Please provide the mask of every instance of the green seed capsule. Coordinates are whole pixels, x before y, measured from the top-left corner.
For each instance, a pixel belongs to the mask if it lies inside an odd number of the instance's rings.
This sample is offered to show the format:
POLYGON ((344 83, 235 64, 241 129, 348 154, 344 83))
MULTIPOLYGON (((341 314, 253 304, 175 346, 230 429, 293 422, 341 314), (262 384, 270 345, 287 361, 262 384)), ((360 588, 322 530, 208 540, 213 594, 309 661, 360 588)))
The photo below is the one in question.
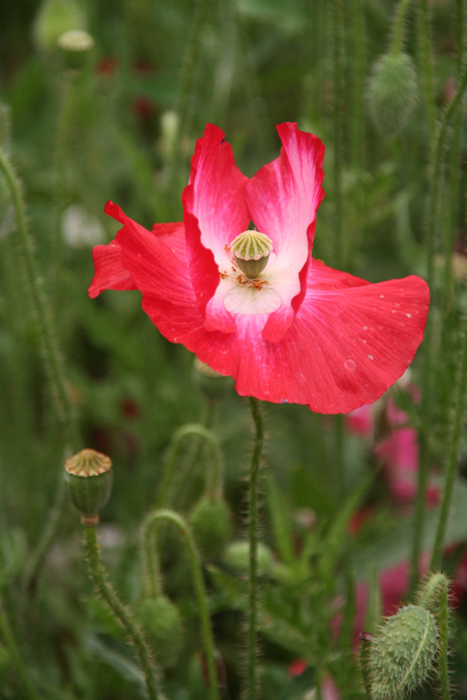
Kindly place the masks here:
POLYGON ((271 239, 266 234, 253 230, 248 230, 238 235, 230 244, 230 249, 240 270, 250 279, 256 279, 266 267, 273 247, 271 239))
POLYGON ((106 504, 110 497, 113 482, 112 463, 108 456, 90 449, 85 449, 70 458, 65 463, 65 480, 70 498, 77 509, 86 517, 94 517, 102 507, 106 504))

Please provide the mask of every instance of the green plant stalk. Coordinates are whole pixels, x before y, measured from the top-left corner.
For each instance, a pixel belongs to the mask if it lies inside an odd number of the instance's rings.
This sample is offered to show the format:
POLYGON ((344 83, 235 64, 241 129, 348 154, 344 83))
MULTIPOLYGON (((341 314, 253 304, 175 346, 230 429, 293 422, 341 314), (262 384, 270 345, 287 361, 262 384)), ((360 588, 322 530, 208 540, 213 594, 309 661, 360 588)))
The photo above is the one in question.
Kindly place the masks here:
POLYGON ((363 107, 363 94, 365 81, 366 67, 366 49, 367 37, 365 29, 365 16, 363 0, 353 0, 353 5, 350 12, 350 18, 352 22, 352 99, 351 128, 351 146, 352 162, 355 167, 363 167, 363 149, 365 121, 365 117, 363 107))
POLYGON ((96 529, 94 525, 86 525, 84 544, 90 573, 98 591, 125 629, 131 642, 136 649, 145 678, 148 695, 151 700, 162 700, 162 696, 159 691, 149 649, 138 626, 127 607, 123 605, 107 580, 107 574, 101 562, 100 555, 100 547, 96 538, 96 529))
POLYGON ((20 651, 9 625, 1 600, 0 601, 0 633, 10 654, 11 658, 23 685, 29 699, 30 700, 40 700, 41 695, 37 694, 30 681, 26 666, 21 656, 20 651))
POLYGON ((174 511, 167 509, 160 509, 149 514, 144 524, 143 537, 146 544, 145 547, 150 545, 152 532, 159 521, 171 522, 176 525, 183 535, 187 548, 191 566, 194 586, 199 608, 208 674, 211 700, 220 700, 214 640, 209 614, 208 599, 203 577, 200 558, 191 530, 184 518, 174 511))
POLYGON ((169 450, 169 452, 161 479, 161 482, 158 495, 156 502, 157 507, 161 508, 167 505, 167 499, 179 450, 183 440, 188 437, 193 436, 205 441, 210 446, 212 457, 212 468, 209 475, 209 485, 211 489, 215 488, 222 487, 222 455, 218 441, 214 434, 210 430, 204 426, 199 424, 186 424, 180 428, 174 433, 169 450))
MULTIPOLYGON (((462 139, 463 123, 462 108, 456 116, 453 129, 450 168, 450 200, 449 204, 450 220, 450 225, 446 230, 445 255, 444 278, 444 299, 445 311, 450 307, 450 292, 452 276, 452 255, 455 243, 457 227, 457 220, 459 208, 459 191, 462 150, 462 139)), ((464 0, 457 0, 456 6, 457 10, 457 20, 456 24, 457 34, 457 81, 461 80, 462 73, 466 56, 467 42, 467 28, 466 19, 467 9, 464 0)))
POLYGON ((467 399, 467 316, 465 314, 462 325, 462 353, 458 371, 457 381, 455 383, 455 397, 454 420, 450 437, 448 455, 445 473, 443 494, 439 514, 437 527, 430 565, 430 570, 435 571, 441 565, 442 550, 445 538, 458 464, 459 452, 467 399))
POLYGON ((247 679, 246 700, 255 700, 257 696, 257 615, 258 583, 258 564, 257 557, 258 535, 258 487, 261 455, 264 441, 264 427, 259 400, 250 396, 250 406, 255 427, 255 439, 250 468, 248 526, 249 548, 249 587, 247 641, 247 679))
MULTIPOLYGON (((455 95, 444 111, 438 132, 433 152, 433 163, 431 169, 431 178, 426 241, 427 247, 427 281, 431 290, 434 286, 434 265, 435 237, 437 228, 439 196, 439 182, 441 175, 442 156, 449 125, 461 103, 463 94, 467 85, 467 69, 465 67, 455 95)), ((425 495, 429 477, 430 463, 430 452, 428 442, 427 425, 420 434, 420 454, 417 495, 415 507, 414 531, 411 562, 410 591, 414 591, 418 575, 419 563, 424 533, 425 509, 425 495)), ((423 404, 429 407, 432 389, 434 358, 433 349, 436 343, 436 336, 433 318, 433 311, 429 311, 425 332, 422 388, 423 404)))
POLYGON ((434 144, 436 128, 436 116, 434 94, 433 61, 432 57, 431 42, 430 9, 428 0, 419 0, 418 24, 418 33, 421 57, 421 67, 424 78, 424 86, 426 109, 428 120, 429 143, 434 144))
MULTIPOLYGON (((75 452, 79 449, 80 443, 78 423, 66 384, 61 354, 57 342, 53 324, 41 277, 38 273, 34 245, 28 229, 22 187, 3 149, 0 147, 0 168, 11 194, 23 257, 25 262, 26 280, 26 291, 29 295, 32 307, 39 331, 42 353, 45 369, 51 388, 58 419, 63 427, 67 442, 75 452)), ((37 578, 42 563, 56 533, 67 503, 65 491, 62 482, 62 469, 61 471, 54 504, 38 544, 29 561, 25 571, 23 590, 26 595, 34 592, 37 578)))
POLYGON ((394 54, 399 54, 402 50, 403 46, 406 18, 409 9, 412 2, 412 0, 400 0, 398 4, 394 21, 391 43, 391 52, 394 54))
POLYGON ((427 610, 434 612, 438 620, 439 642, 438 665, 438 672, 442 700, 451 700, 448 660, 449 648, 448 650, 449 634, 449 582, 446 576, 440 572, 432 575, 425 584, 419 597, 419 604, 427 610))
POLYGON ((28 229, 25 211, 25 205, 21 185, 4 151, 0 147, 0 170, 3 174, 11 194, 21 246, 21 250, 25 258, 27 278, 27 292, 31 298, 31 304, 38 324, 46 372, 51 385, 59 419, 63 426, 66 434, 67 440, 73 449, 78 449, 80 444, 79 432, 73 406, 66 385, 66 381, 63 369, 61 354, 58 347, 41 276, 38 273, 34 245, 28 229))
POLYGON ((145 523, 142 528, 141 549, 141 559, 143 567, 143 583, 146 597, 151 598, 155 598, 163 594, 162 579, 157 544, 157 539, 154 532, 155 528, 148 528, 145 523))
POLYGON ((343 105, 343 81, 344 71, 343 48, 343 15, 342 0, 332 0, 332 24, 333 46, 333 83, 334 87, 333 100, 333 130, 334 152, 333 180, 335 209, 335 245, 337 264, 339 268, 345 267, 347 255, 347 247, 344 242, 343 233, 343 194, 342 181, 343 159, 344 114, 343 105))

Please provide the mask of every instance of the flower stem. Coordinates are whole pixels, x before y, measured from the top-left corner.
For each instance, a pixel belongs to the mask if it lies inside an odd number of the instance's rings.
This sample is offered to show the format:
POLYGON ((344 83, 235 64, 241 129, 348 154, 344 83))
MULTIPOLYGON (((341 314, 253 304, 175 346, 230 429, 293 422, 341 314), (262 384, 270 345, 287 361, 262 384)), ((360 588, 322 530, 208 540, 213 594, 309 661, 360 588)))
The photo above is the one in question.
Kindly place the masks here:
POLYGON ((365 30, 365 17, 364 4, 363 0, 353 0, 350 12, 350 18, 352 22, 352 69, 351 73, 352 79, 352 102, 351 125, 351 146, 352 162, 355 167, 362 167, 364 158, 363 149, 363 137, 365 126, 365 114, 363 108, 363 96, 366 70, 367 48, 367 36, 365 30))
POLYGON ((342 181, 343 159, 344 114, 343 103, 343 80, 344 76, 343 43, 343 13, 342 0, 332 0, 333 61, 333 83, 334 87, 333 102, 334 164, 333 172, 334 186, 335 221, 335 247, 338 267, 345 266, 347 254, 347 248, 344 244, 343 233, 343 194, 342 181))
POLYGON ((454 420, 450 437, 449 449, 446 467, 443 493, 430 566, 431 571, 438 569, 441 563, 442 550, 445 537, 457 470, 460 444, 467 399, 467 314, 463 317, 462 330, 462 353, 459 365, 457 380, 455 384, 455 397, 454 420))
POLYGON ((200 614, 210 689, 211 700, 220 700, 220 696, 216 663, 214 639, 209 614, 208 599, 203 577, 199 553, 190 528, 184 518, 174 511, 167 509, 153 511, 146 519, 143 528, 143 537, 146 544, 151 542, 151 533, 159 521, 171 522, 176 525, 183 535, 188 551, 191 566, 194 585, 200 614))
POLYGON ((424 84, 426 111, 428 118, 428 123, 429 143, 433 144, 435 136, 436 122, 436 118, 434 94, 433 63, 431 49, 431 35, 429 0, 419 0, 418 25, 418 32, 422 65, 421 70, 424 77, 424 84))
POLYGON ((407 13, 412 2, 412 0, 400 0, 397 8, 393 27, 393 31, 391 45, 391 52, 398 55, 401 51, 403 46, 405 25, 407 13))
POLYGON ((127 632, 130 640, 136 649, 145 678, 148 697, 152 700, 162 700, 162 696, 158 690, 154 669, 151 662, 151 654, 140 630, 127 607, 123 605, 107 580, 107 573, 102 564, 100 557, 100 547, 97 542, 95 525, 85 525, 84 545, 90 572, 97 589, 127 632))
POLYGON ((28 673, 25 665, 7 619, 1 600, 0 601, 0 633, 10 654, 13 663, 22 682, 27 695, 30 700, 40 700, 40 696, 35 691, 29 679, 28 673))
MULTIPOLYGON (((423 405, 427 407, 425 416, 426 424, 420 436, 420 459, 418 479, 418 488, 415 508, 414 533, 412 552, 411 577, 411 590, 413 593, 418 575, 418 568, 424 534, 425 506, 425 494, 429 476, 430 464, 430 452, 428 442, 428 431, 430 423, 432 388, 434 372, 434 348, 436 344, 436 329, 434 321, 432 308, 428 315, 425 333, 423 378, 422 387, 423 405)), ((432 293, 434 292, 434 259, 439 203, 439 183, 441 175, 442 158, 448 128, 461 102, 463 94, 467 85, 467 67, 465 67, 455 95, 444 111, 438 131, 432 154, 432 165, 430 169, 430 191, 428 207, 426 240, 427 254, 427 281, 432 293)))
POLYGON ((255 427, 255 439, 250 468, 248 531, 249 539, 249 591, 247 645, 247 687, 246 700, 255 700, 257 696, 257 609, 258 587, 258 566, 257 557, 258 535, 258 488, 260 461, 264 440, 264 427, 260 403, 256 398, 250 397, 250 405, 255 427))

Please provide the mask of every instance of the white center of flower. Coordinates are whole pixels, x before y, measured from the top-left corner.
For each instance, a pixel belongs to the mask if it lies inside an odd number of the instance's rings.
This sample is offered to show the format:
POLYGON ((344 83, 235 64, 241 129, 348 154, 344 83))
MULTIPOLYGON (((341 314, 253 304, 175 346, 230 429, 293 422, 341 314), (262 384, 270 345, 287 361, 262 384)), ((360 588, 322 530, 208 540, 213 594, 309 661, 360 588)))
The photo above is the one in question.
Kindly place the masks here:
POLYGON ((270 314, 281 306, 281 300, 274 290, 270 287, 267 273, 265 272, 273 247, 271 239, 265 234, 254 230, 248 230, 238 235, 225 250, 232 254, 230 271, 220 271, 220 275, 223 280, 227 280, 230 287, 224 298, 225 307, 230 313, 247 314, 270 314))

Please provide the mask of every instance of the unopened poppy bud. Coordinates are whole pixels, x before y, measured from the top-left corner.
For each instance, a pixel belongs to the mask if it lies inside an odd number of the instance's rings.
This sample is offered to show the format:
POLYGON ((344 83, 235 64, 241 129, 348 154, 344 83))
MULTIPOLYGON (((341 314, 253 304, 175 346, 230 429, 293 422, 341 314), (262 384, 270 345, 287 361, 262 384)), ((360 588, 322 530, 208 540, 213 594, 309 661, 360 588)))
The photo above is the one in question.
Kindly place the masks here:
POLYGON ((372 120, 379 131, 386 135, 394 135, 398 133, 405 127, 417 101, 417 82, 415 69, 411 57, 404 53, 391 54, 385 55, 377 61, 373 68, 373 74, 370 80, 367 96, 372 120))
POLYGON ((435 660, 438 648, 438 631, 435 617, 421 606, 407 605, 399 610, 395 615, 387 618, 377 635, 369 642, 371 646, 368 653, 372 700, 401 700, 428 678, 435 660))
POLYGON ((68 459, 65 463, 65 479, 70 497, 76 508, 87 518, 94 518, 101 508, 106 504, 110 497, 113 482, 112 463, 109 457, 92 449, 84 449, 68 459))
POLYGON ((144 600, 138 612, 138 616, 148 636, 148 640, 153 648, 159 663, 165 668, 172 668, 177 662, 183 646, 184 633, 181 616, 177 606, 164 596, 160 596, 144 600))
POLYGON ((192 527, 194 536, 203 557, 208 560, 212 560, 221 555, 230 537, 231 531, 231 514, 228 506, 224 500, 204 497, 195 505, 190 515, 189 520, 192 527))
POLYGON ((230 244, 230 249, 240 270, 250 279, 258 278, 261 273, 265 268, 268 262, 270 254, 273 248, 272 241, 266 234, 253 230, 248 230, 238 235, 230 244))
MULTIPOLYGON (((237 541, 231 543, 226 550, 223 559, 227 565, 234 569, 247 571, 249 566, 249 543, 246 541, 237 541)), ((271 573, 274 566, 274 557, 271 549, 262 543, 258 543, 257 548, 257 553, 258 569, 263 573, 271 573)))

